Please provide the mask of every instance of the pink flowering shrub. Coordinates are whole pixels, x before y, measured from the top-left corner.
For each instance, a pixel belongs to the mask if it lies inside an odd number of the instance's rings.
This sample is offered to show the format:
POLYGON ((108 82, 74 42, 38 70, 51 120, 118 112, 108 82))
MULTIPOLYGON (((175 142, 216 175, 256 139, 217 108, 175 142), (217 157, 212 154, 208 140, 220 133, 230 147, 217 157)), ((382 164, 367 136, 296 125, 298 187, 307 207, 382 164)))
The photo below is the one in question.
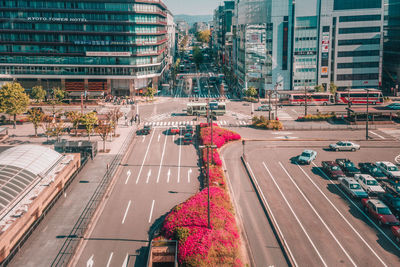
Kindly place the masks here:
MULTIPOLYGON (((219 148, 223 146, 227 142, 235 140, 239 140, 241 137, 240 135, 236 133, 226 129, 221 128, 221 127, 217 126, 213 127, 213 135, 212 133, 213 140, 213 144, 217 146, 219 148)), ((211 144, 211 127, 202 127, 200 131, 200 135, 202 142, 203 145, 207 145, 211 144)))
POLYGON ((166 238, 177 238, 179 242, 178 245, 178 257, 179 263, 188 266, 242 266, 240 259, 238 262, 238 241, 239 236, 234 217, 232 212, 232 208, 229 197, 223 189, 211 186, 210 192, 211 229, 207 229, 207 189, 203 190, 183 203, 175 207, 170 214, 167 215, 162 230, 166 238), (182 232, 189 233, 183 238, 178 239, 182 232))
POLYGON ((209 154, 208 156, 207 149, 203 149, 203 161, 205 165, 206 165, 208 161, 210 161, 212 165, 213 164, 220 166, 222 166, 222 162, 219 155, 218 151, 215 149, 212 150, 212 155, 210 150, 209 149, 209 154))

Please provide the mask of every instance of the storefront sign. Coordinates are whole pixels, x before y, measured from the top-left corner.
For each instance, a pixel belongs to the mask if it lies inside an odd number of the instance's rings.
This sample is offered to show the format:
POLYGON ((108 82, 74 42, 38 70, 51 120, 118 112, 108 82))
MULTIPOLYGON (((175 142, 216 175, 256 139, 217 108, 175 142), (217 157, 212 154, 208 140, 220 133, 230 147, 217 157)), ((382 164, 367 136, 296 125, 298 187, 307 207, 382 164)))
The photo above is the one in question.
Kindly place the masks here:
POLYGON ((49 17, 51 18, 43 17, 27 17, 27 20, 30 21, 41 21, 58 22, 85 22, 88 20, 85 18, 59 18, 49 17))

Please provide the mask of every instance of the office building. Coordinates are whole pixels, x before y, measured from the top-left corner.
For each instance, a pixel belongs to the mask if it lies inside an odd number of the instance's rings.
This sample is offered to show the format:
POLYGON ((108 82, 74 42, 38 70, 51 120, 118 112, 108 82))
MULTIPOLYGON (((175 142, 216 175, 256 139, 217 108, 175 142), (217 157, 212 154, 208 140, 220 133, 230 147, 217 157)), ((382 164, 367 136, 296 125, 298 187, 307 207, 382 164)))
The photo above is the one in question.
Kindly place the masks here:
POLYGON ((29 90, 34 86, 40 84, 46 89, 57 87, 70 91, 72 95, 79 95, 84 92, 90 95, 101 95, 109 92, 115 95, 133 95, 136 90, 150 86, 157 87, 166 67, 168 60, 167 7, 159 0, 120 0, 116 1, 98 0, 65 1, 57 0, 6 0, 0 2, 0 16, 2 21, 0 28, 0 78, 2 82, 16 80, 29 90))

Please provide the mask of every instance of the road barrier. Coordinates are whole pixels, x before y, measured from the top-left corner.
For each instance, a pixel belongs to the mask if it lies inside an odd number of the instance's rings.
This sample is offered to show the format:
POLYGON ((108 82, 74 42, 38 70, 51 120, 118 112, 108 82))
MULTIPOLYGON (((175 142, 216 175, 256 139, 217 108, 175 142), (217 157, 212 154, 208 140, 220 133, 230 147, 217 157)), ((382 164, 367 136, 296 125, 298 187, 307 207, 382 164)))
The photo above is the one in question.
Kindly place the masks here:
POLYGON ((80 242, 89 226, 90 222, 98 207, 102 201, 110 183, 116 172, 135 135, 135 131, 132 130, 126 138, 120 149, 117 154, 109 165, 107 170, 103 177, 99 183, 88 203, 85 207, 73 228, 70 233, 66 238, 64 243, 56 257, 50 266, 67 266, 80 242))
POLYGON ((273 232, 276 238, 284 256, 289 267, 293 267, 296 266, 295 261, 292 256, 286 243, 285 239, 284 239, 276 222, 262 193, 257 181, 254 178, 250 170, 247 162, 243 156, 241 156, 241 160, 248 176, 249 176, 251 182, 254 188, 258 198, 270 225, 273 232))

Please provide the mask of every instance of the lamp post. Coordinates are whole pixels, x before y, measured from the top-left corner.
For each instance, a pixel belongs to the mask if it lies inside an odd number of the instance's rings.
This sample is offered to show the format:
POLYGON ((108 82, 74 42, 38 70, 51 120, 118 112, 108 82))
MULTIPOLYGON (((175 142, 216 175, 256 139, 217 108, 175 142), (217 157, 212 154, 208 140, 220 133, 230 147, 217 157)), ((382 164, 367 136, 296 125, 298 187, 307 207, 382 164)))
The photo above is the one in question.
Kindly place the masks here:
POLYGON ((304 93, 305 97, 304 96, 305 102, 305 109, 304 116, 307 116, 308 110, 308 102, 307 87, 307 81, 305 81, 304 89, 304 93))
POLYGON ((275 119, 276 121, 278 117, 277 116, 278 99, 278 95, 277 90, 278 86, 282 85, 281 84, 277 82, 274 87, 275 95, 276 99, 275 100, 275 119))
POLYGON ((367 93, 367 100, 366 115, 367 116, 366 119, 366 139, 368 142, 369 136, 369 128, 368 130, 369 126, 369 90, 368 88, 366 89, 367 93))

